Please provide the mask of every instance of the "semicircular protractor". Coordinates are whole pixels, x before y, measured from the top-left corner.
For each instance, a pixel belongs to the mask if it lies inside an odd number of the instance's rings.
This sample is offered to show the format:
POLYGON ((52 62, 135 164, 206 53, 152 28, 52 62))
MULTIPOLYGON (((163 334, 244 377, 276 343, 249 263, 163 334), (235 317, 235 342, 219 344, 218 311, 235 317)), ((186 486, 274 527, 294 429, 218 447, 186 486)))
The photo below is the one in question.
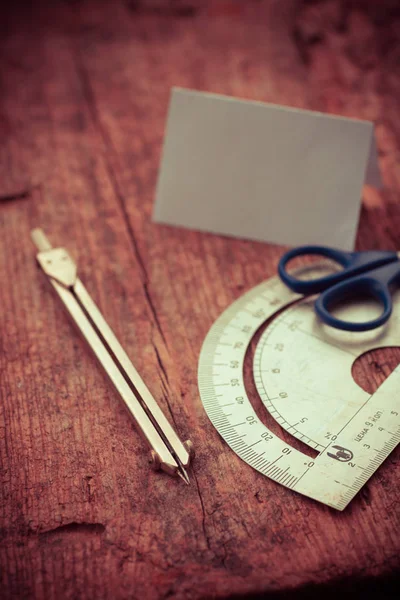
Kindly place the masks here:
MULTIPOLYGON (((354 382, 351 372, 354 359, 372 348, 397 345, 400 338, 400 294, 395 295, 393 315, 384 327, 369 332, 353 333, 335 330, 322 324, 315 315, 311 299, 304 299, 290 291, 277 276, 249 291, 224 311, 211 328, 203 344, 199 362, 198 379, 201 398, 208 416, 220 434, 233 450, 247 463, 276 482, 342 511, 400 440, 400 367, 396 368, 374 394, 368 394, 354 382), (319 452, 315 459, 290 446, 260 421, 248 396, 243 371, 246 351, 256 331, 279 311, 278 316, 270 322, 258 341, 253 363, 254 380, 262 401, 274 419, 290 433, 319 452)), ((367 302, 346 308, 339 318, 357 319, 370 318, 376 307, 367 302)))
MULTIPOLYGON (((370 395, 359 386, 352 377, 352 366, 356 359, 367 351, 385 346, 397 346, 400 339, 400 297, 398 293, 390 323, 383 328, 365 332, 349 333, 326 326, 316 317, 313 306, 313 299, 306 299, 283 312, 266 328, 257 345, 253 363, 254 380, 262 401, 275 420, 292 435, 316 450, 322 451, 360 407, 367 401, 370 395)), ((364 303, 350 307, 347 313, 357 311, 359 318, 369 319, 377 307, 373 304, 364 303)), ((348 321, 357 316, 348 314, 348 321)))

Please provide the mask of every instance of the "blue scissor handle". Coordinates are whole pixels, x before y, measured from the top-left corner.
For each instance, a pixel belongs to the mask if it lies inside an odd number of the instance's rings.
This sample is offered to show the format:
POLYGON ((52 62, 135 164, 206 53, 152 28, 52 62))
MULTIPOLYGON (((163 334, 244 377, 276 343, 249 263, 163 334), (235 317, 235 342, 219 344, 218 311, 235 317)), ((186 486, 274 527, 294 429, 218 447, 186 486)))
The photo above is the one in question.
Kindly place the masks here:
POLYGON ((295 292, 307 295, 319 293, 336 284, 359 274, 363 272, 386 264, 398 260, 397 252, 384 251, 348 252, 324 246, 310 245, 295 248, 285 253, 280 260, 278 267, 279 276, 286 285, 295 292), (294 258, 307 255, 318 255, 332 260, 343 266, 342 270, 327 276, 310 280, 302 280, 290 274, 286 270, 286 266, 288 262, 294 258))
POLYGON ((375 269, 365 274, 359 275, 337 284, 323 292, 315 302, 315 310, 324 323, 335 328, 350 331, 365 331, 377 328, 385 323, 390 317, 392 310, 392 301, 389 286, 395 283, 400 283, 400 261, 395 262, 375 269), (336 318, 330 313, 330 309, 335 305, 355 296, 364 297, 371 297, 378 301, 383 307, 383 312, 378 318, 365 322, 356 322, 344 321, 336 318))

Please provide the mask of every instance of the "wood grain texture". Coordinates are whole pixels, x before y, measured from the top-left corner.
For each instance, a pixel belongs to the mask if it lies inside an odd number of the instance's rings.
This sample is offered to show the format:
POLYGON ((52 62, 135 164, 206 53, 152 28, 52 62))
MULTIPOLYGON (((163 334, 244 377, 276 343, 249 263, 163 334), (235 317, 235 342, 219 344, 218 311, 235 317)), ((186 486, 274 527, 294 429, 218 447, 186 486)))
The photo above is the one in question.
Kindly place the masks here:
MULTIPOLYGON (((394 452, 343 514, 280 487, 246 466, 220 439, 204 414, 197 388, 197 364, 202 341, 215 318, 240 294, 275 273, 282 247, 232 239, 152 224, 151 216, 170 88, 175 85, 374 120, 385 187, 382 192, 365 188, 357 245, 359 249, 399 247, 400 215, 400 71, 400 13, 394 1, 255 2, 91 2, 15 3, 2 13, 0 124, 2 136, 0 151, 0 272, 1 282, 0 351, 1 598, 77 599, 218 598, 286 590, 318 597, 331 591, 364 594, 377 583, 381 595, 388 581, 396 583, 400 567, 399 448, 394 452), (147 450, 91 355, 70 324, 35 263, 29 231, 41 225, 55 244, 65 245, 78 262, 81 278, 150 388, 184 439, 192 438, 196 451, 191 487, 149 470, 147 450)), ((395 349, 363 360, 357 376, 361 384, 375 389, 400 358, 395 349)))

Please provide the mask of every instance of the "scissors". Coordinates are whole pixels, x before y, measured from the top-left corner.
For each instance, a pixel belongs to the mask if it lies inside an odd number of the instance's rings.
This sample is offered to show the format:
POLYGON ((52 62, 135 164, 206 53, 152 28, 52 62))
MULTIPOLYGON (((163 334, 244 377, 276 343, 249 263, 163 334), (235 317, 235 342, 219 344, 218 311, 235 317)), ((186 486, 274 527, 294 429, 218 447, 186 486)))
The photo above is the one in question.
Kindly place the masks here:
POLYGON ((309 295, 321 293, 315 303, 316 312, 323 322, 335 328, 350 331, 365 331, 374 329, 384 324, 391 316, 393 305, 391 295, 391 286, 400 286, 400 252, 379 251, 348 252, 324 246, 307 245, 290 250, 283 255, 278 266, 278 272, 281 279, 289 288, 298 293, 309 295), (286 267, 287 263, 294 258, 306 255, 318 255, 333 260, 341 265, 343 269, 327 276, 310 280, 301 280, 287 272, 286 267), (345 302, 355 296, 373 298, 381 304, 383 311, 379 317, 365 322, 354 322, 341 320, 332 315, 330 309, 336 305, 345 302))

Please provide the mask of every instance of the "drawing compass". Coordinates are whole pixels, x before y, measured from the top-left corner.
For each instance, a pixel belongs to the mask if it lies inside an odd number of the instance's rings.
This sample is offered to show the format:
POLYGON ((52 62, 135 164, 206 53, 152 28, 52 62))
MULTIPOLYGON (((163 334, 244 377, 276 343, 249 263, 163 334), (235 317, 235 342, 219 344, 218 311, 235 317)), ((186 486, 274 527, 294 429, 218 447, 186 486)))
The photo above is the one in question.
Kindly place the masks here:
POLYGON ((39 251, 37 258, 39 264, 64 306, 95 355, 125 404, 151 449, 152 462, 155 469, 160 469, 171 475, 177 475, 189 484, 187 469, 193 454, 191 441, 182 442, 166 418, 152 395, 77 275, 77 266, 64 248, 52 248, 48 240, 41 229, 36 229, 32 231, 32 238, 39 251))

